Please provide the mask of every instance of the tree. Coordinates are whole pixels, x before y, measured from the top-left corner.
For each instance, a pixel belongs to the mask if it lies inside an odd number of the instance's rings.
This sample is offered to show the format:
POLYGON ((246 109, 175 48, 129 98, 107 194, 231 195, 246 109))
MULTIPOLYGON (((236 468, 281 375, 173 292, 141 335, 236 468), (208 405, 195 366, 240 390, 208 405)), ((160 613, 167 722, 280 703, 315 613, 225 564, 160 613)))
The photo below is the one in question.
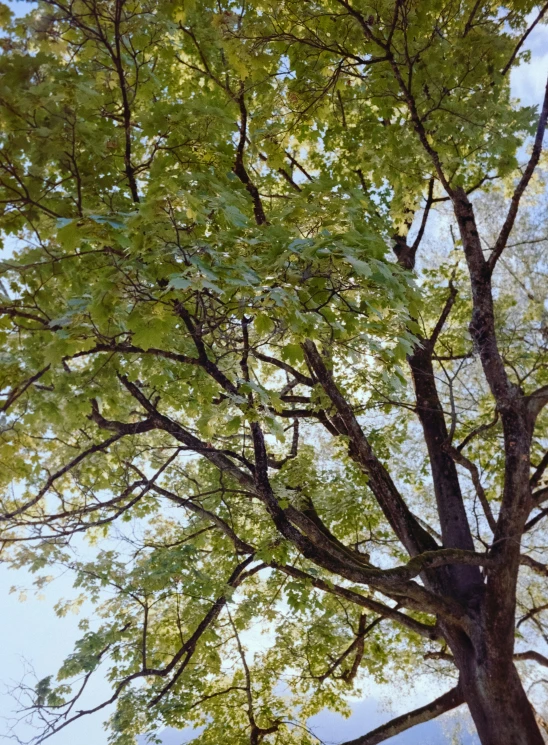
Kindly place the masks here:
POLYGON ((37 743, 89 712, 80 702, 93 671, 107 664, 114 694, 92 711, 117 703, 110 723, 112 743, 123 745, 163 725, 203 724, 199 743, 313 743, 305 720, 325 705, 344 710, 343 694, 364 672, 382 679, 394 661, 411 671, 428 663, 453 680, 449 693, 353 742, 370 745, 466 703, 483 745, 536 745, 544 741, 522 680, 548 661, 541 651, 546 635, 546 546, 548 356, 541 153, 548 110, 548 93, 539 112, 510 99, 508 74, 523 56, 523 43, 548 8, 527 0, 499 4, 478 0, 263 0, 203 2, 172 0, 41 0, 25 19, 14 21, 2 6, 0 226, 14 252, 2 265, 2 469, 1 538, 4 559, 37 572, 60 565, 73 567, 83 593, 97 603, 100 625, 82 625, 83 637, 58 674, 24 691, 41 726, 37 743), (270 639, 250 654, 248 633, 259 625, 270 639), (82 533, 96 554, 77 557, 82 533), (439 240, 426 224, 436 215, 439 240), (530 154, 518 149, 531 136, 530 154))

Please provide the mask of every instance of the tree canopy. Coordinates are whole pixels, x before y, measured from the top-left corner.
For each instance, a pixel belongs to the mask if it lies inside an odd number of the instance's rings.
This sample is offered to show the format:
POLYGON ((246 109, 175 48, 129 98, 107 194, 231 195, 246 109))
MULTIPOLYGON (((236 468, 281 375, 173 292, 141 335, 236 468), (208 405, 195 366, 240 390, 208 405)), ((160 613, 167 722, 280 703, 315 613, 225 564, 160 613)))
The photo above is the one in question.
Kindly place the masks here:
POLYGON ((548 605, 546 537, 548 360, 545 191, 541 158, 548 106, 523 107, 510 96, 509 73, 523 58, 526 39, 548 9, 528 0, 495 3, 482 0, 42 0, 21 20, 0 3, 0 225, 6 253, 0 268, 1 489, 0 536, 2 559, 35 572, 40 586, 55 567, 71 567, 84 596, 96 603, 98 620, 81 623, 83 637, 57 673, 20 692, 37 719, 39 743, 83 715, 117 704, 109 723, 111 743, 125 745, 167 726, 202 725, 198 744, 313 744, 306 720, 326 706, 345 712, 345 695, 366 676, 385 681, 394 669, 439 672, 441 698, 354 741, 354 745, 371 745, 466 702, 483 745, 540 745, 544 719, 531 705, 523 681, 534 683, 530 698, 540 708, 548 605), (79 702, 97 669, 107 669, 113 697, 87 709, 79 702), (260 629, 260 645, 248 640, 260 629))

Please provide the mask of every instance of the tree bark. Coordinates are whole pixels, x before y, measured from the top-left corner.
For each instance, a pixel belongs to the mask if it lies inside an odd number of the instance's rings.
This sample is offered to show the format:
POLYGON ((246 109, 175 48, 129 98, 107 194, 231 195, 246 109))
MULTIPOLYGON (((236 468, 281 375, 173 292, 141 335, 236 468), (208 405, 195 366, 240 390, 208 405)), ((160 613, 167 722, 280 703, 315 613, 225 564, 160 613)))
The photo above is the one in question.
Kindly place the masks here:
MULTIPOLYGON (((516 587, 519 568, 521 536, 532 505, 531 489, 529 482, 532 427, 528 417, 524 391, 508 377, 503 359, 498 348, 491 277, 494 263, 485 260, 476 223, 473 206, 463 190, 459 188, 452 193, 454 213, 458 223, 471 282, 473 311, 469 329, 480 358, 484 374, 496 403, 503 427, 505 459, 505 478, 501 505, 490 553, 496 563, 493 569, 488 571, 480 609, 467 608, 472 624, 465 635, 447 628, 446 639, 453 652, 460 674, 463 694, 475 723, 482 745, 542 745, 544 740, 513 661, 515 626, 516 587)), ((508 236, 508 229, 499 254, 508 236)))
MULTIPOLYGON (((425 442, 427 446, 444 547, 448 547, 474 550, 474 542, 465 509, 455 462, 444 446, 450 441, 443 411, 436 387, 435 376, 432 361, 433 344, 426 340, 423 344, 416 347, 413 353, 408 359, 415 387, 417 412, 423 429, 425 442)), ((478 567, 464 566, 452 566, 445 573, 449 578, 454 592, 459 599, 473 602, 473 597, 481 596, 483 589, 483 581, 478 567)))
POLYGON ((444 629, 445 635, 454 656, 454 660, 460 674, 460 686, 464 700, 469 709, 482 745, 544 745, 544 739, 541 733, 533 710, 512 659, 500 651, 496 636, 479 621, 472 632, 471 637, 453 629, 444 629))
POLYGON ((463 694, 475 724, 482 745, 544 745, 544 739, 541 734, 531 705, 524 690, 518 674, 513 664, 504 669, 490 669, 489 665, 474 661, 469 667, 466 675, 462 675, 463 694))

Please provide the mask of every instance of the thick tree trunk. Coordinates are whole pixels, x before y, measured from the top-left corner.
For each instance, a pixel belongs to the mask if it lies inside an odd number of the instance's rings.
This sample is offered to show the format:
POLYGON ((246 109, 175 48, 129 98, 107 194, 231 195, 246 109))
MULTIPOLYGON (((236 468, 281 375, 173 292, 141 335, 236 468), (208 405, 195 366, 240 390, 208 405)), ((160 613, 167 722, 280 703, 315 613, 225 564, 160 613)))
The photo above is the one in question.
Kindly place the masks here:
POLYGON ((506 659, 501 659, 496 643, 489 643, 484 634, 475 636, 474 643, 482 649, 475 649, 467 638, 457 637, 452 635, 450 643, 460 675, 460 687, 465 702, 469 709, 482 745, 544 745, 545 741, 538 726, 533 709, 529 701, 511 656, 506 659))
POLYGON ((529 702, 515 667, 511 664, 507 670, 492 674, 486 669, 478 665, 471 675, 462 678, 463 694, 472 716, 482 745, 544 745, 544 740, 541 734, 532 708, 529 702))

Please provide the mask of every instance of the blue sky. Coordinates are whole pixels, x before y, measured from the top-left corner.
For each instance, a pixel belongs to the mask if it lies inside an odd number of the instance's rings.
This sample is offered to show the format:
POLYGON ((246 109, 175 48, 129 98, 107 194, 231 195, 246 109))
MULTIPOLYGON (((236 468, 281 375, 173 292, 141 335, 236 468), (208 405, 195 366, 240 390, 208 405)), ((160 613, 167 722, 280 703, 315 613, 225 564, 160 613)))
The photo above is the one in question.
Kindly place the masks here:
MULTIPOLYGON (((52 607, 59 598, 74 596, 69 575, 62 576, 38 598, 30 591, 25 602, 20 602, 18 592, 10 594, 11 586, 30 587, 33 580, 24 571, 10 571, 0 564, 0 597, 3 601, 0 616, 0 637, 3 641, 2 666, 0 670, 0 717, 9 717, 13 707, 7 688, 22 679, 27 665, 32 664, 39 678, 55 672, 60 662, 72 649, 80 634, 78 627, 78 616, 70 614, 61 620, 56 615, 52 607)), ((316 733, 327 743, 335 743, 357 737, 397 714, 426 702, 442 692, 433 690, 429 681, 421 680, 414 690, 369 686, 362 701, 355 702, 352 715, 348 720, 327 711, 315 717, 311 724, 316 733)), ((527 104, 537 104, 541 101, 548 72, 548 26, 539 26, 531 36, 527 47, 532 51, 532 61, 512 73, 513 94, 527 104)), ((107 745, 107 736, 102 726, 103 716, 97 715, 80 721, 51 738, 52 745, 107 745)), ((389 741, 393 745, 440 745, 451 742, 451 737, 443 730, 455 720, 447 717, 418 727, 389 741)), ((108 697, 108 688, 104 680, 98 679, 89 691, 96 702, 108 697)), ((164 745, 180 745, 189 740, 190 733, 165 732, 164 745)), ((465 729, 457 740, 463 745, 472 745, 478 740, 466 730, 466 718, 461 717, 457 720, 465 729)), ((27 2, 7 2, 19 14, 26 12, 29 6, 27 2)), ((0 721, 0 734, 6 730, 0 721)))

